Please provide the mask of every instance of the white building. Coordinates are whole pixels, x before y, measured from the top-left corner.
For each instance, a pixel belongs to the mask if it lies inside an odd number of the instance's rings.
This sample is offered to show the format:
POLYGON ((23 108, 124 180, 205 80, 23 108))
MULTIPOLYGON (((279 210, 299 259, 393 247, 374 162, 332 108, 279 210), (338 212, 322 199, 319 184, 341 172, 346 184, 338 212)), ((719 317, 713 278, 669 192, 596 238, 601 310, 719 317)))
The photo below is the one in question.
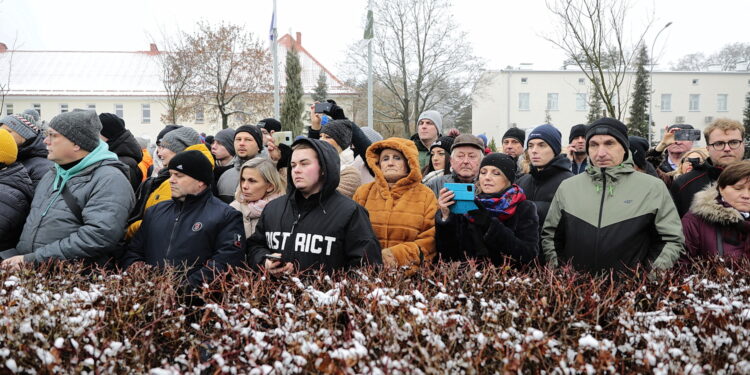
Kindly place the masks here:
MULTIPOLYGON (((550 116, 552 122, 563 134, 563 145, 567 144, 569 130, 573 125, 586 122, 589 109, 588 104, 591 85, 582 72, 577 70, 543 71, 511 69, 505 70, 486 71, 482 77, 484 83, 472 95, 473 134, 484 133, 499 143, 504 132, 510 127, 517 127, 528 131, 545 122, 546 114, 550 116)), ((658 142, 665 126, 677 123, 688 123, 701 130, 715 118, 724 117, 741 120, 745 102, 745 96, 750 90, 750 71, 718 72, 690 72, 654 71, 651 76, 653 81, 652 116, 655 125, 653 140, 658 142)), ((635 81, 635 72, 627 73, 623 86, 631 86, 626 95, 632 96, 632 86, 635 81)), ((628 110, 622 121, 627 122, 628 110)))
MULTIPOLYGON (((161 115, 167 111, 164 102, 166 94, 160 78, 159 53, 156 45, 152 44, 149 51, 123 52, 91 51, 9 51, 5 44, 0 43, 0 83, 9 89, 6 94, 1 114, 21 113, 24 109, 33 108, 40 112, 42 120, 48 121, 58 114, 78 108, 114 113, 124 119, 127 127, 134 135, 153 138, 165 125, 161 120, 161 115)), ((296 41, 288 34, 278 39, 280 85, 285 87, 284 60, 287 50, 296 42, 300 57, 303 87, 306 94, 303 98, 303 103, 312 104, 311 96, 321 70, 327 75, 328 93, 347 111, 351 111, 351 102, 356 93, 317 61, 301 44, 301 34, 297 33, 296 41)), ((180 123, 194 127, 197 131, 212 134, 221 129, 220 120, 209 122, 204 114, 199 112, 192 121, 180 123)))

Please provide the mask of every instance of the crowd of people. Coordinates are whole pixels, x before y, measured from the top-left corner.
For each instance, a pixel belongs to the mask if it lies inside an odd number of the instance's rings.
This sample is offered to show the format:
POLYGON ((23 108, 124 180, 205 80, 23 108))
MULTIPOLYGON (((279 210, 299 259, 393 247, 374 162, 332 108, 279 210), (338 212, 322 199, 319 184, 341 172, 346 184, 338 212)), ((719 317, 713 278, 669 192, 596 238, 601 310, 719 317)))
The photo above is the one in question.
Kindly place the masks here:
POLYGON ((290 145, 273 140, 283 125, 273 118, 206 136, 187 126, 168 125, 158 134, 154 156, 147 141, 134 137, 117 115, 83 110, 61 113, 43 126, 34 109, 0 118, 0 266, 10 271, 22 265, 66 260, 119 269, 172 266, 184 269, 183 287, 193 290, 232 267, 249 267, 275 275, 319 269, 334 271, 366 266, 393 267, 410 273, 437 261, 464 261, 472 259, 492 265, 558 267, 566 264, 584 272, 629 272, 638 267, 663 270, 702 256, 738 260, 750 257, 750 161, 745 160, 744 126, 738 121, 718 118, 703 131, 705 149, 674 135, 694 128, 686 124, 670 125, 661 141, 652 149, 644 138, 629 136, 627 127, 615 118, 604 118, 571 127, 567 147, 558 128, 542 123, 529 132, 511 127, 501 138, 502 152, 490 152, 486 138, 443 128, 442 114, 430 109, 417 118, 417 133, 410 138, 384 138, 373 129, 356 125, 333 100, 329 110, 317 114, 312 106, 310 132, 290 145))

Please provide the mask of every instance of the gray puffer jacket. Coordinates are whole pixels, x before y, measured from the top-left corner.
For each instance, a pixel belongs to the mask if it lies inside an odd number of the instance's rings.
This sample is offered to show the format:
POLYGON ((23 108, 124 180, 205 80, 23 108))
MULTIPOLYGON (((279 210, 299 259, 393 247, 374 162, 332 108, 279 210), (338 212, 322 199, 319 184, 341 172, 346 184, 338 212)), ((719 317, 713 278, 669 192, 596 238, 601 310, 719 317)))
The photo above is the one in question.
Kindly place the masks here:
POLYGON ((123 238, 129 213, 134 205, 134 194, 126 176, 128 172, 127 167, 118 160, 104 160, 92 164, 70 179, 66 185, 82 210, 82 224, 62 197, 53 190, 53 182, 56 176, 56 172, 47 173, 40 181, 31 205, 31 209, 16 249, 10 249, 0 254, 4 258, 15 255, 24 255, 25 262, 43 262, 50 259, 74 260, 82 259, 88 263, 104 264, 115 256, 118 241, 123 238))

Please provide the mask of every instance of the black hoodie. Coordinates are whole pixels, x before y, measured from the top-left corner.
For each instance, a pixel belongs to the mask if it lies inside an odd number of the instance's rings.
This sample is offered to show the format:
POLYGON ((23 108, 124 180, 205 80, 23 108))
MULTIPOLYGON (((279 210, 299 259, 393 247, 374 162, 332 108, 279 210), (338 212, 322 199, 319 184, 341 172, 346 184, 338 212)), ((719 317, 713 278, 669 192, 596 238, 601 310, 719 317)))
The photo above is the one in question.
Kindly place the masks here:
POLYGON ((27 171, 34 188, 45 174, 53 169, 53 162, 47 159, 48 152, 44 143, 44 136, 40 134, 33 138, 29 139, 18 148, 18 152, 17 161, 21 163, 27 171))
POLYGON ((137 190, 142 181, 142 173, 138 165, 141 161, 143 156, 140 146, 130 131, 126 130, 115 138, 107 140, 109 150, 117 155, 119 160, 123 163, 128 166, 129 170, 128 178, 132 188, 135 192, 137 190))
POLYGON ((553 198, 558 188, 562 181, 575 175, 570 170, 571 164, 570 160, 564 155, 556 155, 541 171, 532 165, 529 173, 519 178, 516 182, 523 190, 528 200, 532 201, 536 206, 541 231, 553 198))
POLYGON ((370 264, 382 264, 381 248, 372 228, 367 211, 357 203, 336 191, 339 181, 339 157, 335 149, 325 142, 312 139, 301 139, 294 143, 309 143, 317 153, 324 182, 320 192, 305 199, 293 185, 292 168, 288 168, 289 192, 284 196, 273 200, 265 207, 254 232, 247 242, 248 255, 247 263, 256 267, 264 264, 266 254, 281 253, 284 261, 293 262, 299 270, 322 268, 328 271, 340 270, 370 264))

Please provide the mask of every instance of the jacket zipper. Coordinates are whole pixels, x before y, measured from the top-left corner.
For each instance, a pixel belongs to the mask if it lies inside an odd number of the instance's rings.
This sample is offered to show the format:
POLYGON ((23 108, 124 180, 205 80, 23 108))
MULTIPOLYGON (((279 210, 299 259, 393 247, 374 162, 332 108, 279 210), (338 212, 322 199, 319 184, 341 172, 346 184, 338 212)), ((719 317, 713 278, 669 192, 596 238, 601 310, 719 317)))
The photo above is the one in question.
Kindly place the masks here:
POLYGON ((601 224, 603 215, 603 211, 604 203, 606 195, 606 168, 601 168, 603 182, 602 189, 602 195, 599 209, 599 213, 595 245, 594 260, 594 264, 595 268, 599 268, 598 267, 599 237, 599 232, 601 228, 601 224))
POLYGON ((171 246, 174 239, 175 229, 176 226, 180 219, 184 207, 184 203, 183 206, 181 206, 173 223, 169 242, 167 250, 164 258, 168 258, 169 254, 171 250, 171 246))

